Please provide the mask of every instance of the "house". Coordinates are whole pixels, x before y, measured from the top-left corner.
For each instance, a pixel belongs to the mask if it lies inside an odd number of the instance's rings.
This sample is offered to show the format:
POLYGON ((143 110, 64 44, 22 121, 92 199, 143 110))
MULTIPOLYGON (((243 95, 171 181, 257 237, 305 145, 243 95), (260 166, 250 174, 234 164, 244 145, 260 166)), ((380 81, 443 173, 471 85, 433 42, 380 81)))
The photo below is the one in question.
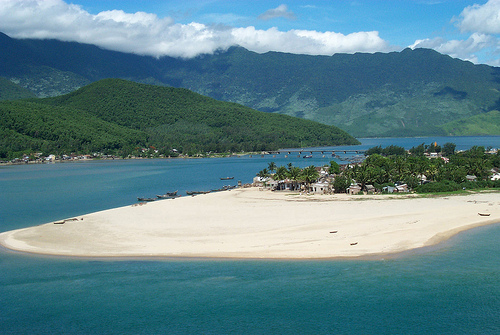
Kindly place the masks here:
POLYGON ((264 177, 259 177, 257 176, 253 178, 253 186, 256 187, 262 187, 266 184, 269 179, 270 178, 264 177))
POLYGON ((330 183, 326 181, 320 181, 310 185, 310 192, 317 194, 325 194, 330 193, 331 189, 330 187, 330 183))
POLYGON ((372 185, 365 185, 365 191, 368 193, 375 193, 376 191, 375 187, 372 185))
POLYGON ((287 178, 283 180, 277 181, 277 184, 275 188, 277 190, 299 190, 302 188, 303 184, 296 181, 291 180, 287 178))
POLYGON ((477 177, 474 175, 467 175, 466 178, 467 182, 468 181, 474 182, 477 181, 477 177))
POLYGON ((355 195, 362 191, 361 186, 360 186, 356 184, 357 185, 352 185, 347 189, 347 193, 350 195, 355 195))
POLYGON ((405 193, 409 191, 408 186, 407 184, 403 184, 401 185, 397 185, 396 188, 398 193, 405 193))
POLYGON ((397 192, 397 188, 392 186, 387 186, 383 187, 382 191, 385 193, 392 193, 397 192))

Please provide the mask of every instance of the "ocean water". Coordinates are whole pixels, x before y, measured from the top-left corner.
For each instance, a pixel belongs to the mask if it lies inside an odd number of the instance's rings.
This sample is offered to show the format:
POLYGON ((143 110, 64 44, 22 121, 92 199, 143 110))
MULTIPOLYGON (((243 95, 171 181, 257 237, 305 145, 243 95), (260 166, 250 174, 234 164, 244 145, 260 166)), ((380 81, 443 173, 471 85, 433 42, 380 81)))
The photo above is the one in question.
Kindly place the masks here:
MULTIPOLYGON (((500 334, 500 224, 464 232, 433 248, 408 252, 402 255, 376 260, 319 260, 309 261, 166 259, 90 259, 37 256, 0 249, 0 334, 500 334)), ((0 231, 26 227, 55 220, 134 203, 137 196, 152 196, 168 191, 205 190, 238 182, 250 182, 254 175, 271 161, 281 166, 290 162, 298 166, 328 163, 332 157, 319 155, 310 159, 280 156, 259 156, 215 159, 110 161, 0 167, 0 231), (220 181, 224 176, 235 176, 233 181, 220 181)), ((499 147, 500 137, 481 138, 448 138, 442 143, 464 141, 464 146, 481 145, 499 147)), ((364 146, 399 144, 408 147, 433 141, 428 137, 393 143, 394 139, 362 140, 364 146)))

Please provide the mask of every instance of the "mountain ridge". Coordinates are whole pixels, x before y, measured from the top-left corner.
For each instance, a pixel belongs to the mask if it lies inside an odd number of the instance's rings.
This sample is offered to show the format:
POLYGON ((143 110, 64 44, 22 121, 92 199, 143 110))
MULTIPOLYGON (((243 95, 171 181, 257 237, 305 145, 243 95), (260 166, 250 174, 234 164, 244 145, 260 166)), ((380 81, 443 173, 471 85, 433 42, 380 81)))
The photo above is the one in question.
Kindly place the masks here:
POLYGON ((447 135, 442 126, 455 120, 468 120, 474 122, 472 117, 500 108, 500 68, 474 64, 447 56, 430 49, 406 49, 400 52, 376 53, 335 54, 331 56, 314 56, 269 52, 260 54, 238 47, 189 59, 166 57, 156 58, 106 50, 95 46, 54 40, 12 39, 4 34, 0 39, 0 47, 8 47, 10 51, 0 56, 0 74, 41 97, 58 96, 104 78, 120 78, 141 83, 185 88, 219 100, 234 102, 262 111, 295 116, 337 126, 358 137, 389 136, 406 133, 414 135, 447 135))

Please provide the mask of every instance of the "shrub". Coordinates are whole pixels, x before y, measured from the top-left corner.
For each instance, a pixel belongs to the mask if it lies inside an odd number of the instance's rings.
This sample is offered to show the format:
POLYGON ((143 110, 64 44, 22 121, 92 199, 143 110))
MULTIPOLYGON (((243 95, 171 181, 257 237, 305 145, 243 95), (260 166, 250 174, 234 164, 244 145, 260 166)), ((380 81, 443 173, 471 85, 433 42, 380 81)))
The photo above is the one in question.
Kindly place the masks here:
POLYGON ((462 187, 462 186, 452 181, 444 181, 440 182, 436 182, 424 184, 417 187, 416 190, 419 193, 429 193, 446 192, 450 192, 457 191, 463 188, 462 187))

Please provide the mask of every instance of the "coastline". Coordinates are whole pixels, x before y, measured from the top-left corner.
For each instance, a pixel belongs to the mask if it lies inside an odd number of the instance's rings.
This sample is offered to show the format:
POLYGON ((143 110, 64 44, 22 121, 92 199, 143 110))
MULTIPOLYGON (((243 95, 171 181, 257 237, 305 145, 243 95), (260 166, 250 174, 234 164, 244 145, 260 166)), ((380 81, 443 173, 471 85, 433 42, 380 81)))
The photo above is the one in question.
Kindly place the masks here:
POLYGON ((477 227, 500 222, 500 192, 487 192, 429 198, 419 197, 414 198, 386 195, 364 196, 330 195, 301 195, 297 193, 262 191, 257 188, 249 188, 153 202, 145 205, 136 204, 89 214, 72 219, 1 233, 0 244, 8 249, 30 253, 74 257, 156 257, 177 258, 292 259, 367 258, 400 253, 406 251, 435 245, 462 231, 477 227), (481 216, 477 213, 486 213, 490 216, 481 216))

